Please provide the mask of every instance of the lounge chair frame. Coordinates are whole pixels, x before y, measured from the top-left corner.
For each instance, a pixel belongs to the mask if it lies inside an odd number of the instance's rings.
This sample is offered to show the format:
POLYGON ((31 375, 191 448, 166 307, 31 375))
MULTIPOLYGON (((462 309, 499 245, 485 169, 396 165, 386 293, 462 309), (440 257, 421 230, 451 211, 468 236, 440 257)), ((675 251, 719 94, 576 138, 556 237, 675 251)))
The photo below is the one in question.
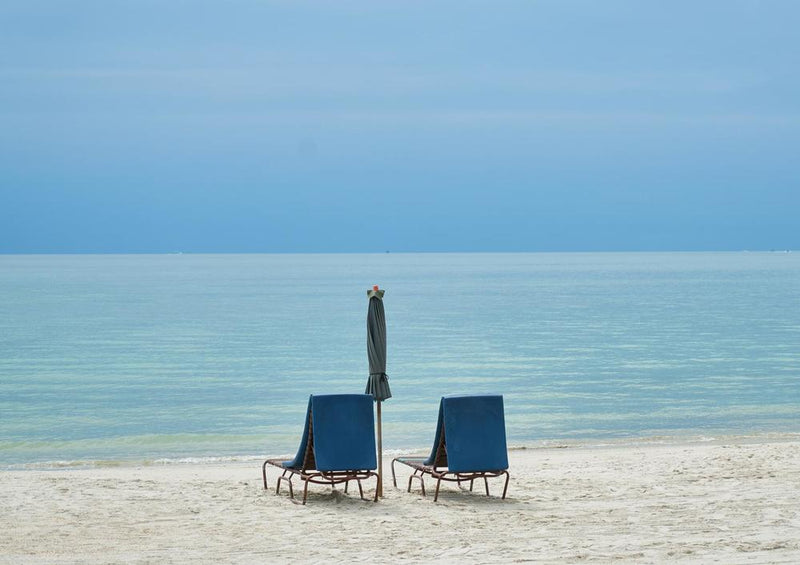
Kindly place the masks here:
MULTIPOLYGON (((280 493, 281 483, 285 481, 288 485, 290 500, 295 503, 305 505, 307 500, 309 483, 326 484, 333 487, 337 484, 345 483, 344 492, 348 492, 349 481, 355 480, 358 485, 360 497, 364 501, 362 480, 374 477, 378 480, 378 473, 368 470, 319 471, 315 469, 316 464, 313 447, 313 420, 312 415, 309 411, 309 434, 302 466, 298 468, 291 468, 283 465, 290 460, 280 459, 268 459, 263 463, 262 468, 263 488, 268 491, 266 471, 267 464, 282 469, 283 473, 277 478, 276 495, 280 493), (298 502, 294 497, 294 492, 292 479, 297 475, 304 484, 302 502, 298 502)), ((377 483, 373 502, 377 502, 378 498, 377 483)))
POLYGON ((427 496, 424 481, 424 475, 428 474, 437 481, 434 496, 434 502, 438 501, 441 481, 457 482, 460 488, 462 482, 470 481, 469 491, 473 492, 474 479, 484 479, 486 495, 490 497, 488 478, 492 478, 502 476, 506 477, 503 490, 502 499, 506 498, 507 490, 510 477, 507 470, 503 470, 479 472, 452 472, 429 465, 424 464, 424 458, 394 458, 392 462, 392 477, 394 486, 397 487, 396 475, 394 465, 396 461, 415 469, 408 479, 407 492, 411 492, 412 481, 416 479, 420 483, 422 495, 427 496))
POLYGON ((456 482, 460 488, 462 482, 470 481, 469 491, 472 492, 475 479, 483 478, 487 497, 490 496, 488 478, 492 478, 502 476, 506 477, 503 490, 502 499, 506 498, 507 490, 510 477, 508 471, 503 469, 499 470, 464 472, 452 472, 447 469, 446 462, 446 444, 443 433, 437 445, 435 461, 433 465, 426 465, 424 457, 399 457, 393 459, 391 465, 393 485, 397 487, 396 475, 394 466, 396 461, 414 469, 408 480, 407 492, 411 491, 412 480, 417 479, 420 483, 422 495, 426 496, 424 480, 424 475, 428 474, 437 481, 435 491, 434 502, 438 502, 441 481, 456 482))

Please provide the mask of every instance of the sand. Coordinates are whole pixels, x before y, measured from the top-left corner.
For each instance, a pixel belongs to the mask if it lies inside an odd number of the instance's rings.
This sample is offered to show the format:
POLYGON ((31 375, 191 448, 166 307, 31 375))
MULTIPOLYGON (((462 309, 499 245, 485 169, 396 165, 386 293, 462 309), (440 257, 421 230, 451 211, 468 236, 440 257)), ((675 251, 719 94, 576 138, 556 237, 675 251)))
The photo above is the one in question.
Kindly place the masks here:
MULTIPOLYGON (((800 439, 789 436, 695 443, 528 449, 510 451, 511 479, 507 500, 464 491, 451 484, 443 486, 439 502, 392 487, 388 471, 384 498, 377 504, 360 500, 355 494, 313 485, 307 506, 296 505, 273 491, 277 469, 269 472, 271 491, 263 491, 258 461, 210 465, 188 464, 40 471, 0 471, 0 563, 175 563, 344 562, 563 563, 800 563, 800 439)), ((492 495, 502 493, 500 478, 491 483, 492 495)), ((407 467, 400 476, 404 487, 407 467)))

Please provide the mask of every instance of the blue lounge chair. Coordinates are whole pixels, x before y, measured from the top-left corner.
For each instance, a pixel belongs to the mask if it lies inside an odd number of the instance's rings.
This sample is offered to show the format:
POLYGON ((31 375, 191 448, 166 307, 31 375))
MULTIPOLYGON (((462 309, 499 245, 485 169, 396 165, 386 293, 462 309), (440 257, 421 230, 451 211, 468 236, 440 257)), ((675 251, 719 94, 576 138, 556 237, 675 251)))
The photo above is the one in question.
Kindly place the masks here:
MULTIPOLYGON (((362 394, 341 394, 337 395, 310 395, 303 434, 295 459, 289 460, 268 459, 262 466, 263 486, 267 490, 266 465, 278 466, 283 472, 277 481, 276 494, 280 491, 281 482, 287 481, 291 498, 294 502, 292 479, 296 474, 305 483, 302 504, 306 503, 309 483, 334 485, 345 482, 345 493, 350 480, 355 480, 358 484, 360 495, 363 500, 362 479, 379 476, 373 471, 377 468, 372 395, 362 394)), ((374 501, 377 501, 377 489, 374 501)))
POLYGON ((502 498, 505 499, 509 480, 503 401, 502 395, 450 395, 441 398, 434 445, 428 458, 400 457, 392 460, 392 475, 394 486, 397 486, 394 464, 398 462, 412 467, 414 471, 409 478, 407 491, 410 492, 412 480, 418 479, 421 485, 423 497, 425 494, 424 475, 428 474, 437 480, 434 501, 438 500, 441 481, 470 482, 470 492, 475 479, 483 478, 487 495, 489 495, 488 477, 506 476, 502 498))

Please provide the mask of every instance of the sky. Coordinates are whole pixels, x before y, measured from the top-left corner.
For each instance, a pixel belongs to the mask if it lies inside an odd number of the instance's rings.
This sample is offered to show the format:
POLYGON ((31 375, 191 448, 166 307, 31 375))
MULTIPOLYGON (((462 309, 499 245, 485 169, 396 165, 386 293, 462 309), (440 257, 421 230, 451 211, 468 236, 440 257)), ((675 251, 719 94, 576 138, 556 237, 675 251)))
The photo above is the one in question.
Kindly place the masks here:
POLYGON ((333 252, 755 250, 800 249, 800 32, 800 1, 708 1, 438 1, 166 0, 4 0, 0 5, 0 253, 333 252))

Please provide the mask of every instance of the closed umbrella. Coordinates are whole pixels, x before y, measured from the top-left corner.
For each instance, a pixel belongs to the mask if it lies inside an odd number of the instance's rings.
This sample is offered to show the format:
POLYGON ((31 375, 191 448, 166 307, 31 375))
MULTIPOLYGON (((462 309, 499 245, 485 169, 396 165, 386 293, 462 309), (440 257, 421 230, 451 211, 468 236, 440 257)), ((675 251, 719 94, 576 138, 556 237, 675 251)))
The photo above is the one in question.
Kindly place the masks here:
POLYGON ((382 438, 381 415, 381 402, 391 397, 391 393, 386 372, 386 359, 387 355, 386 336, 386 327, 383 300, 384 292, 376 284, 372 290, 367 291, 369 302, 367 318, 367 353, 369 364, 369 375, 365 393, 373 396, 377 404, 377 411, 378 483, 378 495, 382 497, 382 438))

